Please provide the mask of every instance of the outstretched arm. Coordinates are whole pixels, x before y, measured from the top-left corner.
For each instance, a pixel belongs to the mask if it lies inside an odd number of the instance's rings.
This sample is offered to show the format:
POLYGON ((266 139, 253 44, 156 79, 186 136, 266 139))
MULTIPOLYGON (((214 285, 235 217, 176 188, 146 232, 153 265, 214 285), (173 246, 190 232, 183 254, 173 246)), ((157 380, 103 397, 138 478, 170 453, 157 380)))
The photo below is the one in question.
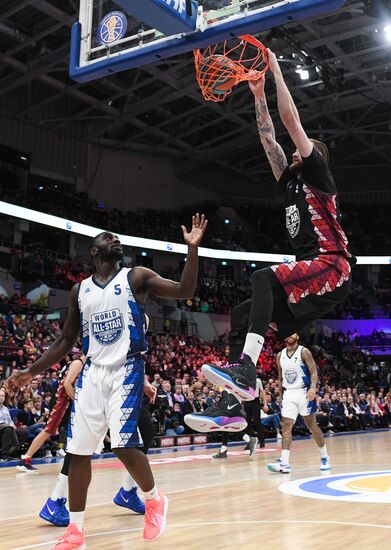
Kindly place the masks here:
POLYGON ((280 117, 289 134, 299 151, 302 157, 308 157, 311 155, 313 148, 313 144, 309 139, 302 126, 299 114, 290 92, 284 80, 281 69, 275 54, 270 50, 268 50, 269 54, 270 68, 274 76, 277 90, 277 100, 280 117))
POLYGON ((258 130, 261 141, 276 180, 279 181, 279 180, 287 165, 287 160, 284 151, 275 138, 275 129, 269 112, 265 94, 264 91, 264 77, 256 81, 249 81, 249 85, 254 95, 255 101, 255 106, 258 130))
POLYGON ((182 226, 182 229, 185 241, 188 246, 188 252, 186 261, 180 281, 178 282, 163 278, 152 270, 141 267, 134 268, 134 274, 133 283, 137 296, 143 300, 149 292, 160 298, 177 299, 188 299, 192 297, 196 287, 198 272, 198 248, 206 229, 208 222, 203 215, 196 214, 192 219, 192 231, 188 233, 186 227, 182 226))

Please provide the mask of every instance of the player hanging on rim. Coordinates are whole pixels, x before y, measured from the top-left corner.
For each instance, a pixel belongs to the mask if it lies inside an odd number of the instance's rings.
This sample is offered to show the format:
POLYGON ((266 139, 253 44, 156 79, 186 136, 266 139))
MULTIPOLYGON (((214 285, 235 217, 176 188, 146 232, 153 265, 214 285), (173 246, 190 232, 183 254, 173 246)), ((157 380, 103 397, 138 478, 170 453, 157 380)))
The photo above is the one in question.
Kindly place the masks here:
POLYGON ((68 477, 69 491, 70 524, 65 534, 53 548, 57 550, 81 550, 85 548, 83 524, 88 488, 91 478, 91 456, 109 427, 112 448, 145 495, 146 501, 144 540, 153 541, 165 530, 168 500, 157 490, 147 457, 137 447, 143 446, 138 427, 139 414, 144 390, 144 364, 143 353, 146 348, 144 314, 144 306, 149 293, 162 298, 185 299, 192 297, 196 286, 198 270, 198 247, 206 230, 207 222, 204 217, 198 214, 192 217, 192 229, 190 233, 182 226, 183 235, 188 247, 187 261, 179 283, 161 277, 153 271, 144 267, 120 268, 119 263, 123 258, 122 246, 117 236, 109 232, 104 232, 96 236, 90 244, 90 253, 94 266, 94 274, 72 288, 68 314, 61 334, 43 356, 30 367, 12 376, 6 383, 11 393, 14 388, 26 385, 33 375, 39 374, 61 359, 72 349, 81 329, 83 352, 88 359, 78 379, 73 409, 69 426, 68 451, 72 456, 68 477))
POLYGON ((315 414, 317 409, 316 396, 318 377, 316 364, 310 351, 299 344, 299 335, 295 333, 284 340, 288 346, 277 355, 277 362, 279 378, 279 394, 282 398, 282 448, 281 457, 274 463, 269 463, 267 468, 271 471, 285 474, 291 472, 289 458, 293 427, 299 414, 303 417, 305 424, 310 431, 321 453, 320 470, 330 470, 330 465, 323 434, 317 424, 315 414))
MULTIPOLYGON (((207 364, 202 367, 203 375, 216 385, 224 387, 236 395, 239 400, 250 401, 255 397, 256 365, 263 346, 265 335, 271 321, 275 322, 282 339, 307 328, 312 322, 345 300, 351 285, 351 267, 356 261, 347 248, 348 242, 340 224, 336 185, 329 168, 329 156, 327 146, 321 142, 309 139, 302 126, 298 112, 284 79, 275 54, 269 50, 270 68, 274 76, 277 92, 278 110, 282 121, 297 148, 290 166, 282 149, 276 140, 274 127, 268 110, 263 79, 249 83, 255 98, 256 116, 260 138, 275 178, 285 190, 286 225, 289 239, 298 261, 270 267, 256 271, 251 278, 252 298, 233 308, 231 315, 231 344, 237 351, 238 360, 225 368, 207 364), (241 356, 239 347, 245 341, 241 356)), ((231 415, 223 399, 214 413, 227 430, 231 415)), ((208 409, 192 416, 192 428, 198 422, 203 426, 209 413, 208 409)))

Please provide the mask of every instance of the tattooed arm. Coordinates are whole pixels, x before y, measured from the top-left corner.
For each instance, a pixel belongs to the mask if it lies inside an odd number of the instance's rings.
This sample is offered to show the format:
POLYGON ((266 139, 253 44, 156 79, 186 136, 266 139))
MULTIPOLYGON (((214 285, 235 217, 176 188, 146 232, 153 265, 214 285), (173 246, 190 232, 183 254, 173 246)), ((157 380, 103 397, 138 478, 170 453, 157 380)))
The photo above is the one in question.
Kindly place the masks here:
POLYGON ((266 98, 264 91, 264 78, 256 81, 250 81, 249 84, 255 98, 255 106, 258 130, 261 142, 267 156, 275 178, 278 182, 288 163, 284 151, 275 138, 275 130, 268 108, 266 98))
POLYGON ((309 157, 313 149, 313 143, 308 137, 302 125, 299 114, 291 94, 286 84, 278 61, 275 54, 269 49, 269 53, 270 69, 274 76, 277 90, 277 101, 280 117, 292 140, 295 144, 302 157, 309 157))

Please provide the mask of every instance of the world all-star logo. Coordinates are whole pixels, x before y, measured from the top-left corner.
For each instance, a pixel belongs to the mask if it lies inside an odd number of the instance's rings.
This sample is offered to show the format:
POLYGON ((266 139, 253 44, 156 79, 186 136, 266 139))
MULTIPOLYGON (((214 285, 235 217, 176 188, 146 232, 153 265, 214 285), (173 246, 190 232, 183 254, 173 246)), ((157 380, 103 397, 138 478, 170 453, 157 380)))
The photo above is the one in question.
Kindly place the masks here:
POLYGON ((300 213, 296 205, 286 206, 286 227, 288 231, 291 238, 295 238, 299 232, 300 226, 300 213))
POLYGON ((295 496, 325 500, 329 500, 360 503, 391 503, 391 470, 384 471, 360 472, 338 474, 340 475, 318 476, 290 481, 279 486, 281 492, 295 496))
POLYGON ((106 346, 111 345, 118 341, 123 333, 124 327, 123 317, 119 309, 112 309, 108 311, 92 314, 91 319, 91 324, 92 334, 99 344, 106 346))
POLYGON ((289 369, 285 370, 285 378, 287 382, 287 383, 292 384, 296 381, 297 377, 297 371, 294 369, 289 369))

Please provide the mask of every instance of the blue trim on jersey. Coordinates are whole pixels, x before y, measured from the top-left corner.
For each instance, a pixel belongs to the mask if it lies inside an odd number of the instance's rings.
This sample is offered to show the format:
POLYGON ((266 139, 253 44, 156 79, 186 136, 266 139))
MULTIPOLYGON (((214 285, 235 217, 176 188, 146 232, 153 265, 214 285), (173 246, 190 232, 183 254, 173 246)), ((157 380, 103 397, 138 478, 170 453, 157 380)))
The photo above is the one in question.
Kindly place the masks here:
POLYGON ((85 356, 86 355, 87 355, 89 347, 89 323, 83 321, 83 314, 80 310, 80 323, 82 334, 82 350, 85 356))
POLYGON ((134 295, 132 284, 131 270, 129 271, 127 277, 129 286, 128 297, 128 306, 130 310, 131 317, 133 320, 133 324, 128 324, 130 343, 128 354, 128 358, 133 355, 142 351, 147 351, 147 345, 145 337, 145 314, 144 316, 145 305, 137 301, 134 295))
POLYGON ((301 364, 302 375, 303 387, 309 389, 309 388, 311 384, 311 375, 308 366, 303 363, 304 364, 301 364))
POLYGON ((143 446, 142 440, 139 434, 138 427, 139 416, 144 392, 144 362, 143 358, 138 358, 130 361, 125 365, 126 371, 126 375, 123 382, 124 392, 124 401, 121 407, 122 413, 121 421, 122 427, 119 433, 121 434, 121 441, 119 447, 123 448, 143 446))

